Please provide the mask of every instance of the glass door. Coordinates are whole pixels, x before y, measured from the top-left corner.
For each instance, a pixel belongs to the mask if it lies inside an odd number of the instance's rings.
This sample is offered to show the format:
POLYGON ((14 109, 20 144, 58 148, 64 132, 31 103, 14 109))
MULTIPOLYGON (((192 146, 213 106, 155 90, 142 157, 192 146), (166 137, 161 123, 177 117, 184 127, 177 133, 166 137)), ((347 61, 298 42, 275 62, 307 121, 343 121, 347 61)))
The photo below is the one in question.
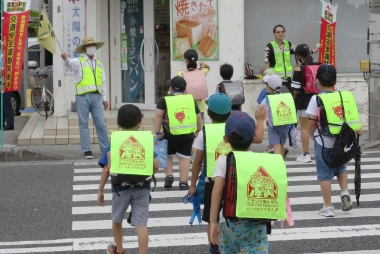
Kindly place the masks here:
POLYGON ((119 13, 120 21, 115 24, 116 49, 110 50, 115 52, 116 68, 118 65, 120 71, 116 71, 116 76, 114 80, 116 81, 116 106, 118 109, 121 105, 129 103, 134 104, 142 109, 155 109, 154 99, 155 87, 155 73, 157 61, 156 53, 158 50, 155 40, 154 14, 154 1, 134 0, 120 0, 119 13))

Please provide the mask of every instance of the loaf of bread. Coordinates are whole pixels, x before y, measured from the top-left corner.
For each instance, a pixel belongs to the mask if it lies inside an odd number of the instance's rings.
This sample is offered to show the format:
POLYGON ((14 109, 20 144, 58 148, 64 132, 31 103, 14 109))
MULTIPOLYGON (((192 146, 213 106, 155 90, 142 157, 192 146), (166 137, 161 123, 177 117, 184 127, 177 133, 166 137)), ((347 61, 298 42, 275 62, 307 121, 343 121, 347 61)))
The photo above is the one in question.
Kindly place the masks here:
POLYGON ((215 40, 211 37, 207 35, 205 36, 203 36, 198 48, 198 49, 202 51, 202 52, 205 56, 206 57, 210 57, 215 51, 217 47, 217 41, 215 40))
POLYGON ((174 38, 174 57, 177 59, 179 59, 183 58, 184 54, 185 51, 191 48, 190 44, 189 37, 184 37, 186 38, 174 38))
POLYGON ((202 24, 198 22, 187 20, 181 20, 177 22, 176 21, 176 26, 177 36, 181 38, 188 37, 190 41, 190 45, 193 46, 201 41, 202 37, 202 24))

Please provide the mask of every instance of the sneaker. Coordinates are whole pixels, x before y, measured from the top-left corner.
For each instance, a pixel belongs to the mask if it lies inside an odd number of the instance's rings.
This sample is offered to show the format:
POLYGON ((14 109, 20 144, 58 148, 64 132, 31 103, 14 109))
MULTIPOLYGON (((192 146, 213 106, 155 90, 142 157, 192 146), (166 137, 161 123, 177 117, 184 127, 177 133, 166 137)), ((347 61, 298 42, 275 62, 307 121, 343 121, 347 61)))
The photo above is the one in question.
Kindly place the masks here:
POLYGON ((164 188, 167 189, 171 189, 172 187, 172 185, 174 181, 174 177, 171 175, 167 175, 165 179, 164 188))
POLYGON ((188 190, 189 189, 188 184, 188 182, 180 182, 179 185, 180 190, 188 190))
POLYGON ((91 151, 87 151, 83 153, 85 154, 84 155, 86 159, 93 159, 93 155, 91 151))
POLYGON ((117 252, 117 248, 115 244, 112 244, 108 245, 107 249, 107 253, 110 254, 123 254, 125 253, 124 250, 121 252, 117 252))
POLYGON ((332 207, 328 207, 322 206, 324 207, 320 209, 319 212, 320 215, 326 217, 334 217, 335 215, 334 209, 333 205, 332 207))
POLYGON ((287 155, 289 151, 290 150, 286 147, 284 147, 284 160, 287 155))
POLYGON ((295 161, 305 163, 309 163, 311 162, 311 158, 309 154, 310 153, 305 153, 301 154, 298 158, 297 156, 297 160, 295 161))
POLYGON ((340 196, 342 203, 342 211, 348 211, 352 210, 353 207, 351 202, 350 193, 349 194, 348 190, 342 190, 340 194, 340 196))
POLYGON ((273 154, 274 152, 274 151, 273 147, 268 146, 267 148, 268 149, 263 152, 265 153, 269 153, 273 154))

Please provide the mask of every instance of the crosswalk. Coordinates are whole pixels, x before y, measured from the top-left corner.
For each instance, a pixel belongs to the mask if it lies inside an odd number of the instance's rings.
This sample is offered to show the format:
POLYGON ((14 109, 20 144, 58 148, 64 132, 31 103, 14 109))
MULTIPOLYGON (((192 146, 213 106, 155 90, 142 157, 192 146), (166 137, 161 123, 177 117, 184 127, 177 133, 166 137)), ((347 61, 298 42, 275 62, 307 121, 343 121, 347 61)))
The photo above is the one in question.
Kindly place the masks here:
MULTIPOLYGON (((276 222, 269 239, 269 253, 326 253, 343 253, 352 254, 367 253, 372 254, 380 252, 380 152, 364 154, 362 158, 362 191, 360 199, 360 208, 356 205, 353 182, 355 166, 351 161, 347 167, 349 179, 349 187, 354 208, 351 212, 341 212, 340 189, 335 179, 332 186, 332 201, 335 207, 335 218, 323 218, 317 212, 322 206, 322 200, 319 183, 316 179, 315 162, 304 164, 296 163, 293 158, 286 161, 288 176, 288 193, 292 207, 295 224, 294 228, 281 228, 280 223, 276 222)), ((104 190, 105 206, 100 208, 97 203, 97 192, 101 169, 96 164, 84 165, 77 163, 74 167, 73 178, 71 227, 72 231, 71 238, 65 239, 0 243, 0 253, 105 253, 107 245, 114 242, 112 235, 110 182, 104 190)), ((206 234, 206 224, 190 226, 189 222, 192 211, 192 204, 182 204, 182 199, 188 192, 179 190, 178 183, 179 172, 178 165, 174 165, 174 172, 175 181, 172 190, 163 189, 165 175, 162 169, 156 174, 157 182, 157 189, 152 193, 152 199, 149 209, 149 219, 148 223, 149 237, 149 253, 186 253, 191 254, 208 253, 208 242, 206 234)), ((123 224, 124 246, 126 253, 138 253, 138 245, 135 230, 124 220, 123 224)))

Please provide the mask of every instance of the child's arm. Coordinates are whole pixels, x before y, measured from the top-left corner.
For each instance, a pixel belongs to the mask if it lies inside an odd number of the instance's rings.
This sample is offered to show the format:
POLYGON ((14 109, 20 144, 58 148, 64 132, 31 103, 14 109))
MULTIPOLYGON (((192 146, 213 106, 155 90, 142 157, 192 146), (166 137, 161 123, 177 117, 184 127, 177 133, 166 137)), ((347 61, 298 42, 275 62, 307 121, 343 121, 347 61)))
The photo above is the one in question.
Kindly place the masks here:
POLYGON ((161 128, 161 124, 163 119, 165 115, 165 110, 157 109, 156 108, 155 120, 154 124, 154 128, 155 132, 160 132, 161 128))
POLYGON ((98 190, 98 203, 100 206, 104 206, 104 195, 103 193, 104 187, 108 179, 109 175, 107 171, 108 170, 108 166, 104 166, 102 171, 100 180, 98 190))
POLYGON ((200 113, 198 113, 197 116, 197 129, 195 133, 197 136, 198 134, 203 128, 203 122, 202 117, 200 113))
POLYGON ((203 150, 199 150, 197 149, 193 164, 192 165, 192 170, 191 185, 187 194, 192 197, 196 190, 196 184, 202 167, 202 163, 204 158, 204 154, 203 150))
POLYGON ((317 125, 318 117, 314 115, 310 114, 309 115, 309 119, 308 123, 309 135, 312 139, 313 140, 315 140, 314 135, 315 129, 316 131, 317 125))
POLYGON ((363 131, 361 127, 357 132, 356 130, 356 135, 357 133, 360 137, 363 133, 363 131))
POLYGON ((159 163, 157 159, 158 158, 154 158, 153 163, 153 172, 154 174, 158 171, 159 167, 159 163))
POLYGON ((200 62, 200 66, 201 68, 205 68, 209 70, 210 70, 210 66, 203 62, 200 62))
POLYGON ((217 244, 220 245, 220 241, 219 241, 218 237, 222 237, 222 235, 217 219, 223 193, 225 178, 218 176, 214 178, 214 184, 213 188, 211 201, 210 216, 210 222, 211 226, 210 233, 210 240, 213 244, 217 244))
POLYGON ((265 108, 266 107, 259 107, 255 112, 255 118, 257 122, 256 126, 255 135, 254 139, 252 143, 258 144, 262 142, 264 134, 264 123, 266 116, 267 112, 265 108))

